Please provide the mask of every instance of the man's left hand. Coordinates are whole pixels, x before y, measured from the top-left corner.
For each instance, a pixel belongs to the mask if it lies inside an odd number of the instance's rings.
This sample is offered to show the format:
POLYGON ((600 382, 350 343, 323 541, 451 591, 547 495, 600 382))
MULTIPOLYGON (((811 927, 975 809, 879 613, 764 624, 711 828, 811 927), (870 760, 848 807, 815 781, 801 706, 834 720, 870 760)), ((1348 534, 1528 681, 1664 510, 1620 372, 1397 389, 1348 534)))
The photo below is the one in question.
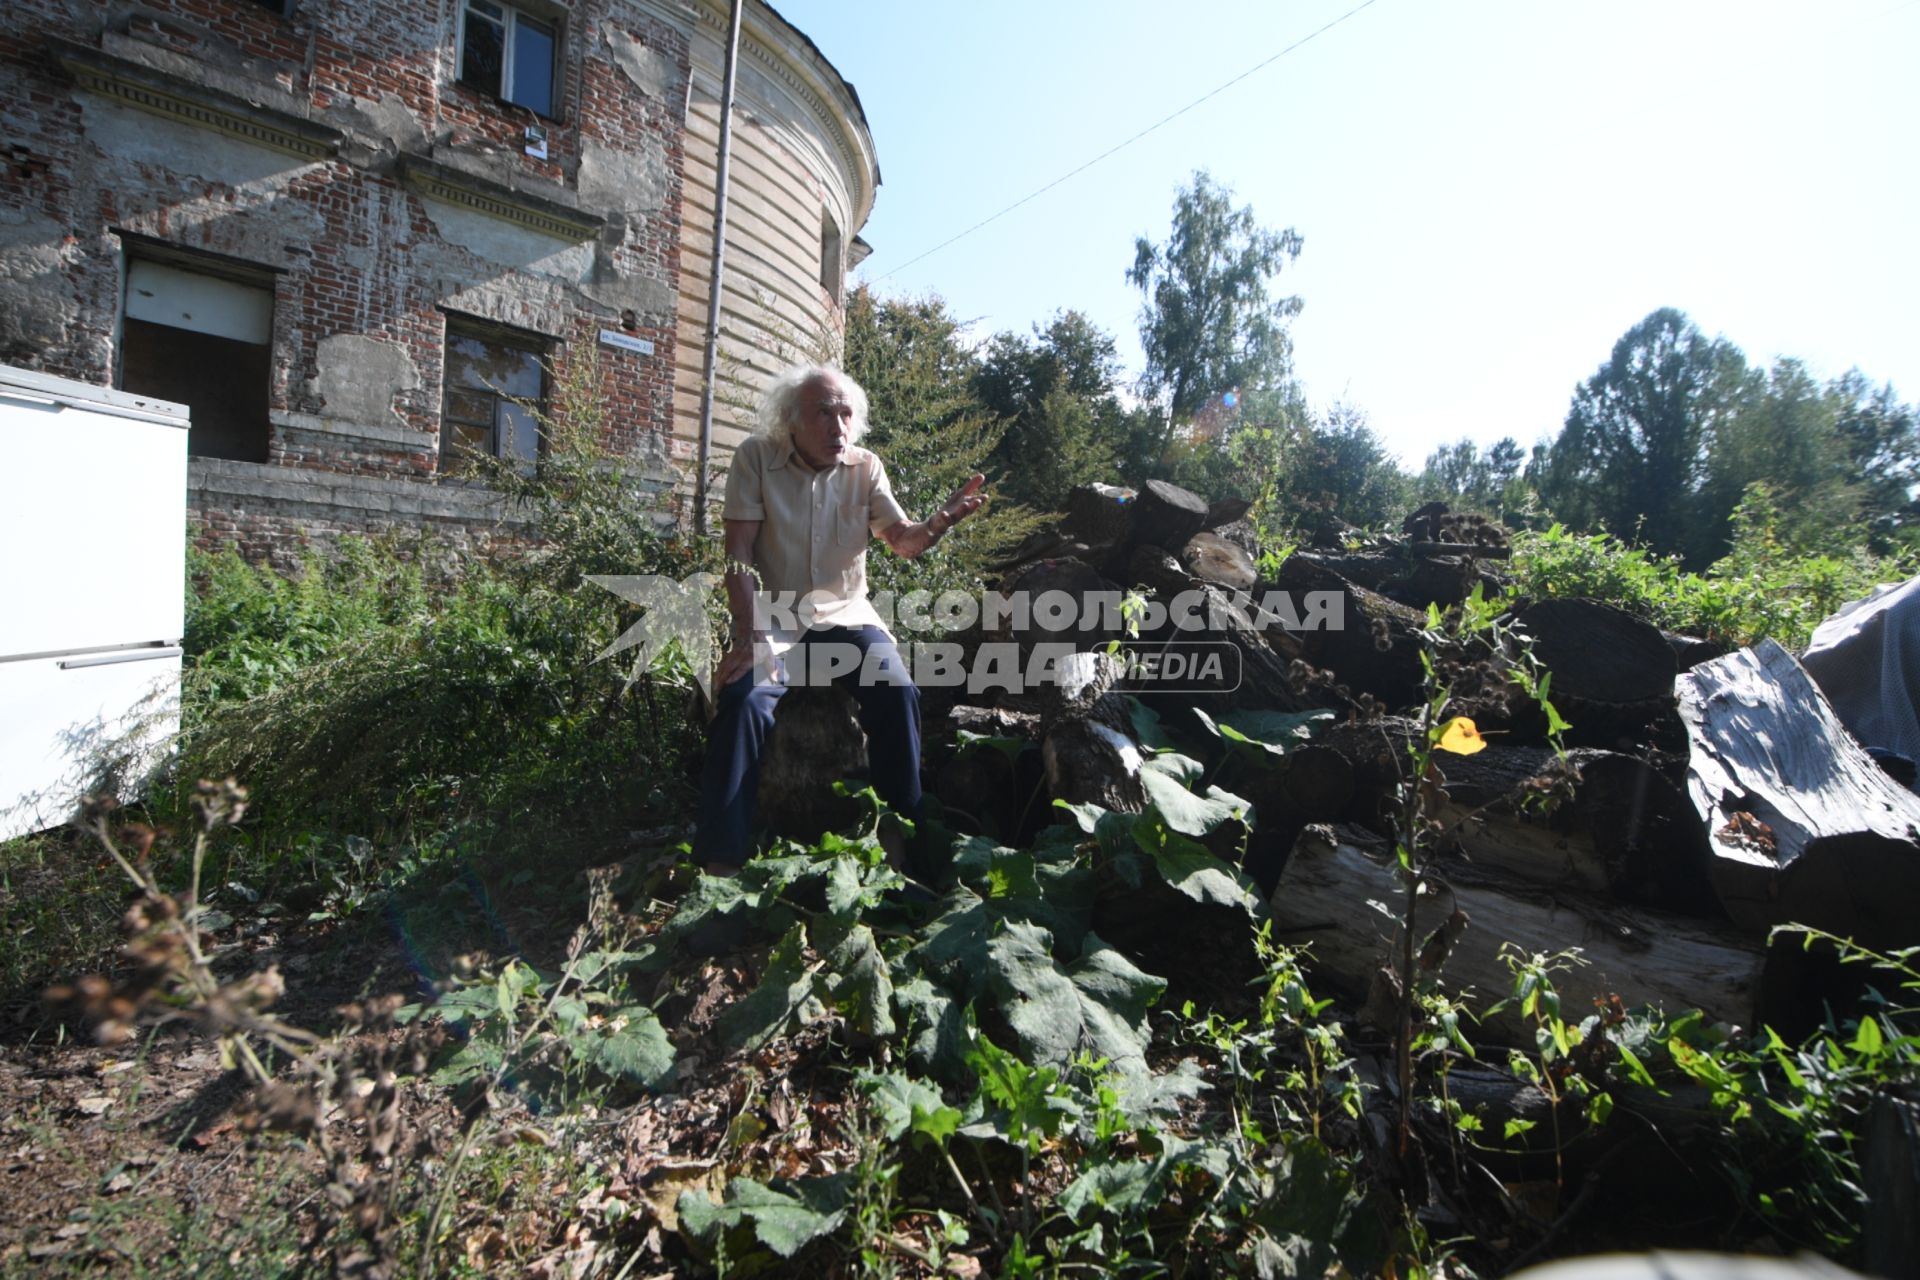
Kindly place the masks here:
POLYGON ((979 510, 986 503, 986 496, 980 492, 984 484, 985 476, 977 472, 961 486, 942 504, 939 514, 945 518, 945 525, 949 528, 979 510))

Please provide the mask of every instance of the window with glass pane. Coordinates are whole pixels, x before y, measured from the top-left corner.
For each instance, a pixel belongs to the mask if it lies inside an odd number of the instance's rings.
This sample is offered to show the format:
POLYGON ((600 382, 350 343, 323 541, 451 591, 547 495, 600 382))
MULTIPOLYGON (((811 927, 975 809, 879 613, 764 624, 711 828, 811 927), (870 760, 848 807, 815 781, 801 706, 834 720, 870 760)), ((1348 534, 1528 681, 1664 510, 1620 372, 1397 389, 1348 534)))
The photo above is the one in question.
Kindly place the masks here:
POLYGON ((506 96, 508 100, 544 115, 553 115, 554 60, 556 45, 555 31, 551 25, 539 22, 523 14, 516 14, 513 29, 511 83, 506 96))
POLYGON ((559 35, 557 25, 493 0, 466 0, 462 13, 459 80, 475 88, 547 116, 555 115, 555 66, 559 35))
POLYGON ((441 465, 442 472, 459 471, 466 451, 504 458, 532 460, 539 456, 538 412, 543 406, 544 376, 538 351, 487 336, 450 330, 446 340, 441 465))

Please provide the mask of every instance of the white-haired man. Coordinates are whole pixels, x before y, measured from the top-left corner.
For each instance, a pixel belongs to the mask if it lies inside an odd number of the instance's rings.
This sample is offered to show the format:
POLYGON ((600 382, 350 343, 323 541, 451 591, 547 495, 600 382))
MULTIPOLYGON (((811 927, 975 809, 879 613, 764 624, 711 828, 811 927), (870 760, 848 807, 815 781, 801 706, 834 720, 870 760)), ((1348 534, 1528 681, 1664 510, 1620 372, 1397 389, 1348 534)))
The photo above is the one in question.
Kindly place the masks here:
POLYGON ((730 874, 748 857, 762 750, 784 685, 776 668, 846 669, 834 678, 853 694, 868 739, 871 779, 882 800, 911 818, 919 809, 919 697, 898 649, 866 594, 865 553, 874 535, 901 557, 916 558, 983 505, 982 475, 971 476, 927 521, 912 521, 894 498, 881 459, 856 444, 866 426, 867 396, 854 380, 827 366, 790 369, 770 387, 760 410, 757 432, 740 446, 730 462, 723 513, 732 642, 713 676, 718 711, 712 727, 693 855, 715 874, 730 874), (857 662, 786 661, 797 645, 810 660, 825 646, 844 646, 857 662), (775 609, 756 611, 756 592, 775 609))

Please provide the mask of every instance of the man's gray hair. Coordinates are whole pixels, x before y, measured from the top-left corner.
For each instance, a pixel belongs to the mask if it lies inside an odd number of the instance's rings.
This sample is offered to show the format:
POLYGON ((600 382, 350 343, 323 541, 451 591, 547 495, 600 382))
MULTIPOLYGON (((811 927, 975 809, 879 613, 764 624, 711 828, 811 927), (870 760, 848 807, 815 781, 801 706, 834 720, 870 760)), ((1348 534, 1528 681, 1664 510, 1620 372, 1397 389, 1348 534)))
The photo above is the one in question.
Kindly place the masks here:
POLYGON ((846 373, 827 365, 815 364, 789 368, 778 376, 768 388, 759 408, 756 426, 758 432, 777 444, 789 442, 800 411, 800 396, 805 388, 821 378, 833 378, 845 386, 853 414, 849 435, 849 444, 858 444, 867 426, 868 399, 864 389, 846 373))

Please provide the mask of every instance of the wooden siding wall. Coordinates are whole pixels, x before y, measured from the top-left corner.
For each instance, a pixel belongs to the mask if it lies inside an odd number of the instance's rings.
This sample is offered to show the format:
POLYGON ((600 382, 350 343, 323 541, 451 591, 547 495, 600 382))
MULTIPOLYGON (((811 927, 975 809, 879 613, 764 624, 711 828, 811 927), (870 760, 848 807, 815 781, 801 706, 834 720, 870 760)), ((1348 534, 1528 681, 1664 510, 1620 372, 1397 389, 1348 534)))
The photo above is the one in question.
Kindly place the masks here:
MULTIPOLYGON (((749 430, 761 387, 781 369, 832 354, 822 347, 836 343, 842 314, 821 284, 821 243, 827 191, 807 165, 754 117, 753 107, 743 96, 736 103, 730 159, 729 202, 712 459, 720 467, 749 430)), ((676 449, 690 458, 698 437, 701 383, 710 285, 719 107, 717 99, 696 86, 688 109, 673 430, 689 447, 676 449)))

